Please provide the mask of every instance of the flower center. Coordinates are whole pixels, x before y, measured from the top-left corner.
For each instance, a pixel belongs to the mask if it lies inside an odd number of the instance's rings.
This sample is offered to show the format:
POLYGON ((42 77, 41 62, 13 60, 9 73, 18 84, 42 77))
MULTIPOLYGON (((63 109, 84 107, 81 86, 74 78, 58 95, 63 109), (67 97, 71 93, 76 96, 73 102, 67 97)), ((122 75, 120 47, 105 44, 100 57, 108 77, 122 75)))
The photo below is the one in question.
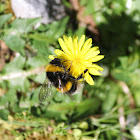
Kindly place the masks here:
POLYGON ((72 65, 71 70, 72 75, 77 78, 84 70, 84 66, 81 59, 77 57, 74 57, 72 61, 72 65))
POLYGON ((78 65, 81 64, 81 60, 78 58, 76 58, 72 61, 76 64, 74 65, 78 65))

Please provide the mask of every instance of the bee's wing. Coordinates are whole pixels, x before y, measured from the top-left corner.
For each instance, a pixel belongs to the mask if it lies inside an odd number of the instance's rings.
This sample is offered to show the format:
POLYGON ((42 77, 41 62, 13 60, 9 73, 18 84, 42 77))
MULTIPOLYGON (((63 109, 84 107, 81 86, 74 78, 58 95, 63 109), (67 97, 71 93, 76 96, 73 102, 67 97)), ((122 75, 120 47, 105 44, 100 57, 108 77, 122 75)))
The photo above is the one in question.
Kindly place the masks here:
POLYGON ((49 96, 51 96, 51 91, 50 86, 51 88, 51 82, 46 78, 44 82, 41 87, 39 94, 39 101, 42 102, 49 96))

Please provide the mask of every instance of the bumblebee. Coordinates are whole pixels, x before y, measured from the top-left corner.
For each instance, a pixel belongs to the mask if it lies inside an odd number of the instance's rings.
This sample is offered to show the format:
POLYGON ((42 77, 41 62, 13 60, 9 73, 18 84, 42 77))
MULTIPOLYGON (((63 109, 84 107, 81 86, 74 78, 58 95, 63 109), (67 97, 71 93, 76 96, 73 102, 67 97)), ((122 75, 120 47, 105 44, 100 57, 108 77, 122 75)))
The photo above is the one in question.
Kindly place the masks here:
MULTIPOLYGON (((43 84, 39 93, 39 99, 41 103, 45 98, 46 98, 51 95, 51 91, 49 91, 50 87, 52 86, 56 87, 56 89, 62 93, 69 95, 72 99, 73 99, 71 95, 74 94, 77 89, 78 85, 78 81, 82 78, 82 73, 76 80, 76 78, 69 74, 70 69, 68 70, 66 70, 66 68, 63 64, 61 59, 57 58, 56 58, 50 62, 46 69, 46 78, 44 83, 43 84)), ((87 70, 84 71, 84 72, 85 73, 87 70)))

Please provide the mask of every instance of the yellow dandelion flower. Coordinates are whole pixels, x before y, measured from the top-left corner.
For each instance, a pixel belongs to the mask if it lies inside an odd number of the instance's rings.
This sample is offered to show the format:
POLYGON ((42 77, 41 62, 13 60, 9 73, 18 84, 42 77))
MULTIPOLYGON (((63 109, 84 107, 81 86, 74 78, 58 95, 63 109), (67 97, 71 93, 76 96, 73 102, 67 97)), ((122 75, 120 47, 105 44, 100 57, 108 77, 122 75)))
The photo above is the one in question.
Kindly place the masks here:
MULTIPOLYGON (((104 55, 98 55, 100 52, 99 47, 96 46, 92 47, 92 40, 90 37, 89 39, 85 41, 85 35, 81 35, 83 36, 78 41, 78 36, 74 36, 73 39, 64 35, 62 40, 62 38, 59 38, 58 40, 60 45, 62 49, 63 50, 56 49, 55 51, 56 57, 61 59, 63 64, 67 69, 68 70, 69 68, 69 74, 76 78, 77 79, 81 74, 88 84, 93 85, 94 85, 94 81, 91 75, 100 75, 102 74, 98 71, 103 71, 103 68, 93 63, 105 58, 104 57, 104 55)), ((49 58, 54 59, 55 57, 55 56, 50 55, 49 58)))

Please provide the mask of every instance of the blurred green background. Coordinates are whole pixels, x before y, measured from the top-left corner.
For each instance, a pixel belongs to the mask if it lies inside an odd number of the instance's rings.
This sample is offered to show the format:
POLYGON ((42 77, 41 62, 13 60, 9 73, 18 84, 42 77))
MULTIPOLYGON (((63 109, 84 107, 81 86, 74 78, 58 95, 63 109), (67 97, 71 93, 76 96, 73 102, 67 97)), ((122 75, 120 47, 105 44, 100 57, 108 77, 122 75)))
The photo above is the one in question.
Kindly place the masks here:
POLYGON ((69 140, 126 140, 133 139, 140 140, 140 57, 140 7, 139 9, 140 0, 68 0, 70 1, 64 0, 62 2, 66 10, 66 16, 61 19, 45 25, 41 23, 38 28, 34 28, 37 23, 42 19, 38 18, 26 19, 16 18, 11 8, 9 0, 1 0, 0 3, 0 138, 5 140, 10 139, 22 140, 23 139, 45 139, 54 140, 52 139, 69 140), (65 34, 68 36, 78 35, 80 38, 84 33, 89 39, 89 37, 93 38, 93 46, 99 46, 102 54, 106 57, 98 63, 104 70, 101 77, 94 77, 95 81, 95 86, 90 86, 85 83, 80 90, 78 94, 73 96, 76 101, 72 101, 68 96, 61 95, 56 89, 52 89, 52 96, 42 103, 39 103, 38 96, 41 85, 45 79, 45 68, 50 61, 48 55, 53 54, 54 48, 60 48, 57 39, 65 34))

